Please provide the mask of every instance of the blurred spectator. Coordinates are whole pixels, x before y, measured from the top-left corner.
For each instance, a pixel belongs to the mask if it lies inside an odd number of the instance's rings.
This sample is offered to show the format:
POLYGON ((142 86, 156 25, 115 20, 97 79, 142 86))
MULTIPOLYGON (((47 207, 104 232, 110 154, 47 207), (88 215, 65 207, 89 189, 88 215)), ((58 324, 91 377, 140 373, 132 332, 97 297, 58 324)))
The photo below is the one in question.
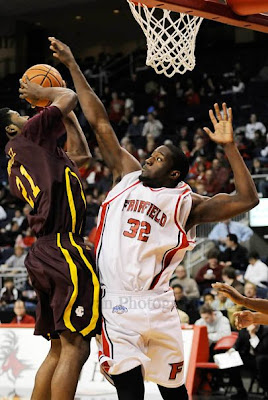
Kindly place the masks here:
POLYGON ((124 112, 124 101, 121 99, 119 99, 118 94, 117 92, 112 92, 112 101, 110 102, 109 109, 109 119, 113 122, 118 124, 122 117, 124 112))
POLYGON ((227 239, 225 243, 227 248, 226 249, 220 256, 221 264, 222 264, 227 267, 231 266, 236 269, 245 271, 248 264, 248 253, 247 249, 239 244, 238 245, 238 240, 236 235, 231 233, 227 235, 227 239))
POLYGON ((214 294, 210 293, 206 293, 206 295, 205 293, 203 297, 204 301, 204 305, 205 304, 211 305, 215 299, 215 298, 214 294))
POLYGON ((256 285, 250 282, 247 282, 244 287, 244 295, 249 298, 256 298, 257 296, 256 297, 257 292, 257 288, 256 285))
POLYGON ((182 286, 185 294, 188 298, 198 298, 201 296, 200 295, 197 284, 195 280, 187 276, 185 268, 182 264, 176 267, 175 273, 172 278, 170 284, 171 282, 171 287, 173 287, 178 284, 182 286))
MULTIPOLYGON (((234 307, 234 303, 228 298, 221 293, 217 293, 215 300, 212 302, 211 306, 214 310, 219 311, 226 311, 234 307)), ((227 312, 226 315, 227 317, 227 312)))
POLYGON ((10 323, 15 324, 34 324, 35 322, 35 318, 27 314, 26 313, 25 305, 23 301, 21 300, 17 300, 14 304, 14 312, 16 316, 12 319, 10 323))
POLYGON ((155 139, 159 137, 162 134, 163 126, 160 120, 155 119, 155 117, 153 113, 149 113, 147 118, 147 122, 145 124, 143 128, 142 136, 146 136, 149 134, 151 134, 155 139))
POLYGON ((142 136, 143 126, 143 122, 141 121, 140 120, 139 116, 135 115, 132 117, 132 121, 128 127, 127 132, 127 136, 131 138, 132 140, 138 137, 140 137, 142 136))
POLYGON ((6 211, 4 209, 0 204, 0 220, 5 220, 7 217, 6 211))
POLYGON ((226 247, 227 236, 231 233, 236 235, 239 243, 248 241, 253 234, 252 229, 245 225, 239 222, 233 221, 229 219, 215 225, 211 232, 209 233, 208 238, 213 241, 214 241, 218 244, 221 251, 224 251, 226 247))
POLYGON ((26 203, 23 208, 23 217, 24 217, 22 222, 20 226, 20 231, 26 231, 29 226, 27 216, 28 218, 28 216, 32 210, 29 204, 26 203))
POLYGON ((35 290, 33 289, 31 280, 29 276, 28 276, 26 281, 24 285, 21 290, 21 298, 24 302, 27 309, 34 309, 36 308, 37 300, 37 296, 35 290))
POLYGON ((251 377, 258 376, 258 382, 266 394, 268 391, 268 382, 267 378, 268 360, 268 327, 261 325, 250 325, 249 327, 240 331, 236 343, 235 341, 234 349, 238 351, 243 361, 243 367, 235 367, 230 369, 230 384, 236 388, 237 393, 230 396, 232 400, 244 400, 248 399, 248 395, 243 383, 241 376, 241 369, 245 369, 250 372, 251 377))
POLYGON ((25 249, 20 246, 15 246, 14 251, 14 255, 13 255, 6 260, 5 265, 6 265, 14 270, 14 274, 15 273, 17 269, 25 268, 24 263, 26 256, 26 254, 24 250, 25 249))
POLYGON ((107 193, 110 189, 112 185, 112 175, 110 170, 108 167, 104 166, 103 171, 103 175, 97 183, 96 185, 99 191, 99 193, 107 193))
POLYGON ((195 325, 200 326, 205 326, 207 327, 209 343, 212 349, 218 340, 223 337, 231 334, 231 329, 230 324, 228 318, 224 317, 220 311, 214 311, 212 307, 206 304, 200 308, 200 312, 201 318, 195 322, 195 325))
POLYGON ((212 162, 212 171, 214 175, 215 178, 216 176, 215 188, 216 192, 226 192, 227 183, 229 179, 229 170, 223 165, 219 159, 215 158, 212 162))
POLYGON ((200 103, 200 97, 198 93, 197 93, 193 87, 190 87, 185 93, 185 98, 186 104, 190 106, 195 105, 201 104, 200 103))
POLYGON ((210 250, 207 256, 208 260, 208 263, 202 267, 201 267, 196 276, 195 279, 198 284, 201 295, 208 289, 210 290, 211 288, 211 284, 221 280, 221 276, 223 267, 219 263, 219 254, 217 250, 211 249, 213 250, 210 250))
POLYGON ((21 210, 17 209, 16 211, 15 209, 15 214, 13 218, 12 217, 12 221, 16 221, 20 227, 24 219, 24 215, 22 214, 21 210))
POLYGON ((185 312, 189 317, 190 323, 192 324, 199 318, 199 314, 196 305, 195 301, 187 298, 184 294, 182 285, 177 284, 173 286, 173 290, 175 298, 175 303, 177 308, 185 312))
POLYGON ((198 157, 201 156, 205 156, 207 153, 206 148, 206 144, 203 137, 197 137, 194 141, 194 147, 192 150, 190 154, 191 155, 191 159, 194 160, 198 157))
POLYGON ((235 288, 239 293, 243 294, 244 292, 244 288, 243 284, 236 279, 236 273, 234 268, 232 267, 225 267, 222 271, 222 278, 223 282, 235 288))
POLYGON ((245 280, 255 284, 256 285, 263 288, 267 288, 268 284, 268 266, 260 260, 260 257, 258 253, 254 251, 252 251, 249 255, 249 264, 246 270, 244 277, 245 280))
POLYGON ((266 128, 262 122, 258 121, 257 120, 257 115, 254 113, 253 112, 250 116, 250 121, 246 126, 245 135, 247 139, 252 140, 254 139, 255 133, 257 130, 261 131, 264 136, 266 132, 266 128))
POLYGON ((4 283, 4 287, 1 289, 0 294, 0 306, 4 307, 8 306, 13 303, 20 298, 20 291, 16 288, 14 287, 14 283, 12 278, 6 278, 4 283))
POLYGON ((233 81, 232 90, 233 93, 236 94, 240 93, 244 93, 245 89, 245 85, 243 81, 242 81, 240 77, 239 77, 233 81))
POLYGON ((177 309, 179 316, 181 324, 189 324, 189 320, 190 321, 188 314, 183 311, 177 308, 177 309))

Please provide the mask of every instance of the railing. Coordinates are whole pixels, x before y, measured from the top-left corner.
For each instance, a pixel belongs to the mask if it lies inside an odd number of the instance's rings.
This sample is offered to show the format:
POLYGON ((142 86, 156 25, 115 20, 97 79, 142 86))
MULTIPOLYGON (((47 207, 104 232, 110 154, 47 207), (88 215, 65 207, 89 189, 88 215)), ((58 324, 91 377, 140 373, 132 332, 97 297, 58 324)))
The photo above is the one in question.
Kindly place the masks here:
POLYGON ((26 268, 15 268, 15 269, 1 264, 0 269, 0 288, 3 287, 3 279, 8 278, 13 278, 14 284, 15 287, 19 289, 21 288, 27 279, 28 274, 26 268))

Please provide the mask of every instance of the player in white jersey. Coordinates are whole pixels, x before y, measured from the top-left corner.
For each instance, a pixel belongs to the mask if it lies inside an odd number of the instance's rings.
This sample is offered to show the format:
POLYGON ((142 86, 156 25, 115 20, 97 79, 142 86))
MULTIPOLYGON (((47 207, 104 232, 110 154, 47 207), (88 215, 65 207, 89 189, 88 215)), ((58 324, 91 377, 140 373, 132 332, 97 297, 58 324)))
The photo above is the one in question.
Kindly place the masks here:
POLYGON ((179 318, 175 308, 173 292, 169 288, 169 279, 174 269, 183 258, 185 251, 193 247, 195 236, 194 229, 196 225, 205 222, 221 221, 251 209, 258 204, 258 198, 254 184, 234 142, 232 124, 232 113, 223 103, 223 117, 218 105, 214 105, 216 117, 211 109, 209 113, 215 130, 214 134, 207 128, 203 128, 211 139, 222 146, 233 170, 236 189, 235 194, 220 194, 210 198, 192 193, 190 187, 183 182, 188 172, 188 161, 181 150, 172 145, 158 147, 147 160, 143 169, 137 160, 121 147, 110 124, 104 107, 88 84, 68 47, 54 38, 50 38, 51 46, 55 56, 69 68, 85 116, 95 132, 102 155, 107 165, 113 172, 114 186, 101 207, 97 237, 96 254, 103 291, 102 307, 103 313, 102 348, 100 360, 104 369, 112 376, 120 400, 142 400, 144 396, 144 378, 157 383, 163 399, 177 399, 184 400, 188 398, 183 377, 183 350, 179 318))

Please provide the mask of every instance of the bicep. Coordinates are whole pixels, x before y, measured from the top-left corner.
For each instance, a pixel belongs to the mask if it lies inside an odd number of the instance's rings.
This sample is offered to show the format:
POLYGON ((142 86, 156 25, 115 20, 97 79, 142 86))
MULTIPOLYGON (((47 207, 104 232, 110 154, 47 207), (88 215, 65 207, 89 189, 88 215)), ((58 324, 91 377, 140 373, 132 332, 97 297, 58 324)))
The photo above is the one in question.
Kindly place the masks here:
POLYGON ((191 224, 196 225, 201 223, 216 222, 231 218, 241 213, 248 211, 249 208, 248 205, 238 199, 237 195, 233 195, 221 193, 214 196, 212 198, 204 197, 193 209, 190 216, 191 224))
POLYGON ((105 123, 97 127, 95 131, 99 147, 105 162, 110 169, 112 170, 114 177, 119 176, 123 177, 125 175, 131 172, 141 169, 140 163, 129 153, 121 147, 112 127, 110 124, 105 123))

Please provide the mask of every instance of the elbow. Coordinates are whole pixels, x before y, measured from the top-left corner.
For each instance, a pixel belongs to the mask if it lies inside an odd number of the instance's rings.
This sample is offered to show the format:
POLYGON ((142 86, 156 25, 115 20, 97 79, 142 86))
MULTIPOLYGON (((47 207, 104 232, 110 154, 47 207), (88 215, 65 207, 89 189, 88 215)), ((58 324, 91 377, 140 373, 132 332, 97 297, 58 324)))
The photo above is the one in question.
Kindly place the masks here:
POLYGON ((73 90, 71 95, 72 97, 71 102, 73 107, 72 108, 73 110, 76 106, 78 101, 78 97, 76 93, 75 93, 73 90))
POLYGON ((250 203, 249 206, 249 210, 250 210, 257 206, 259 203, 259 201, 260 203, 259 198, 257 194, 253 197, 255 198, 252 198, 250 203))

